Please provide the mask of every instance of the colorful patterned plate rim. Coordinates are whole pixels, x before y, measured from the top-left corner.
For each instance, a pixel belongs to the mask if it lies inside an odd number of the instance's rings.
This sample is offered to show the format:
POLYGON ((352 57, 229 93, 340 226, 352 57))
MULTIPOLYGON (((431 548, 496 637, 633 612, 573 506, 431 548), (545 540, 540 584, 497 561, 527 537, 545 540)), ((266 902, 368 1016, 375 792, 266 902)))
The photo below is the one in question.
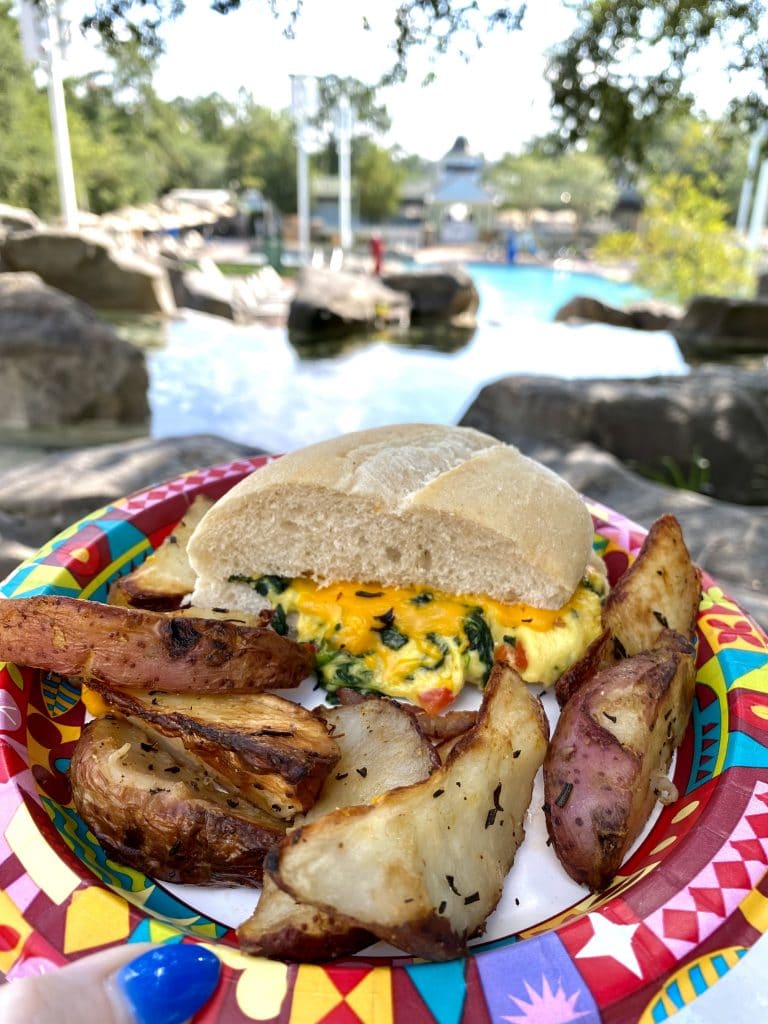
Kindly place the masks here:
MULTIPOLYGON (((195 1019, 207 1024, 250 1021, 290 1024, 482 1024, 486 1022, 661 1022, 692 1001, 738 962, 768 926, 768 639, 752 619, 706 575, 699 619, 697 690, 692 722, 678 755, 675 773, 680 799, 665 809, 606 894, 585 897, 558 916, 512 936, 474 947, 467 959, 430 965, 405 958, 352 959, 328 966, 282 964, 240 954, 231 930, 197 912, 143 875, 109 862, 72 808, 66 768, 84 719, 78 691, 64 679, 0 664, 0 970, 10 978, 40 972, 104 947, 133 941, 198 942, 211 946, 223 962, 222 984, 206 1010, 195 1019)), ((61 533, 10 575, 0 589, 5 598, 47 593, 105 601, 110 583, 142 561, 167 535, 199 493, 215 498, 269 459, 261 456, 188 474, 100 509, 61 533)), ((614 581, 639 550, 646 531, 620 514, 590 502, 599 547, 614 581)))

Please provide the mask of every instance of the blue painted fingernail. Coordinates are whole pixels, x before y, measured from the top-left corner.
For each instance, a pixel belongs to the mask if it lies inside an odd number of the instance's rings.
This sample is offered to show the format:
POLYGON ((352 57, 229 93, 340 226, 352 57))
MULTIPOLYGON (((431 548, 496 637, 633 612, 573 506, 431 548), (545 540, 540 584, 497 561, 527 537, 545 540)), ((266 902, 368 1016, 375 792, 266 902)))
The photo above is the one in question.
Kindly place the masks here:
POLYGON ((116 986, 127 1001, 137 1024, 180 1024, 188 1019, 206 1003, 217 986, 220 970, 220 962, 214 954, 196 945, 186 944, 172 944, 151 950, 125 966, 115 976, 116 986))

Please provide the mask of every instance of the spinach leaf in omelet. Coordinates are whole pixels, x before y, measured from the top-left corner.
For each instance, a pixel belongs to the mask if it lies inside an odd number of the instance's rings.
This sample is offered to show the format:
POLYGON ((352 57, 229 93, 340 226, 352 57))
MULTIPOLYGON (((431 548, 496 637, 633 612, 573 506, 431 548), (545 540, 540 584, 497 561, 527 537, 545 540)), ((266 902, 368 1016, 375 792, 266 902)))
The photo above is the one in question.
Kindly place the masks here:
POLYGON ((487 681, 493 664, 493 655, 494 645, 491 631, 480 608, 473 608, 464 619, 463 628, 469 643, 469 649, 475 652, 479 660, 484 665, 484 671, 482 682, 484 686, 487 681))

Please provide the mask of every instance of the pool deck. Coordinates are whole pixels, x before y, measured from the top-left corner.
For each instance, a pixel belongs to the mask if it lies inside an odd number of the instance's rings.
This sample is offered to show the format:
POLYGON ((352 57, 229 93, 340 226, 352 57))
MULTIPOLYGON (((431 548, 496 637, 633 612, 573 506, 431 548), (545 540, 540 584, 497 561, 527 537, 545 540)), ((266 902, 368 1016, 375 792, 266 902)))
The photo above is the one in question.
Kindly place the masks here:
MULTIPOLYGON (((419 266, 477 262, 506 264, 502 248, 498 245, 476 243, 461 245, 439 245, 419 248, 408 254, 419 266)), ((584 258, 568 257, 549 258, 541 255, 522 252, 517 255, 515 265, 541 266, 559 270, 593 274, 625 283, 631 280, 632 268, 627 264, 606 266, 584 258)), ((252 239, 239 239, 214 238, 207 242, 201 254, 217 262, 247 263, 253 260, 256 267, 255 254, 252 250, 252 239)), ((348 263, 350 269, 364 269, 370 261, 363 250, 353 250, 348 263)), ((393 254, 392 265, 397 259, 398 254, 393 254)), ((387 261, 385 256, 385 271, 387 261)))

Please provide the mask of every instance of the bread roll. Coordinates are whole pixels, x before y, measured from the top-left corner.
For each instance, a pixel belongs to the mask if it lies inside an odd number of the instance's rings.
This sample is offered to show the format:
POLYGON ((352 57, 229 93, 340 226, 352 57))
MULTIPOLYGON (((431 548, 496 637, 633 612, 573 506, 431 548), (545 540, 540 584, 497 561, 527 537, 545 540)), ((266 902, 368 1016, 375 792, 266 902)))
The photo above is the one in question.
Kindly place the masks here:
POLYGON ((593 533, 590 515, 578 494, 554 473, 492 437, 467 427, 411 424, 376 428, 346 435, 298 450, 254 472, 219 500, 206 515, 189 541, 188 556, 199 578, 192 601, 242 607, 247 603, 262 604, 257 594, 240 584, 227 583, 230 577, 272 574, 290 578, 308 577, 320 582, 350 580, 391 586, 420 585, 455 594, 483 594, 503 602, 521 602, 543 608, 560 608, 574 592, 589 559, 593 533))

